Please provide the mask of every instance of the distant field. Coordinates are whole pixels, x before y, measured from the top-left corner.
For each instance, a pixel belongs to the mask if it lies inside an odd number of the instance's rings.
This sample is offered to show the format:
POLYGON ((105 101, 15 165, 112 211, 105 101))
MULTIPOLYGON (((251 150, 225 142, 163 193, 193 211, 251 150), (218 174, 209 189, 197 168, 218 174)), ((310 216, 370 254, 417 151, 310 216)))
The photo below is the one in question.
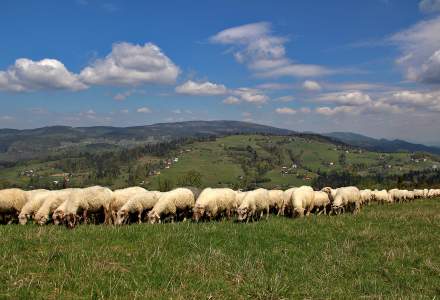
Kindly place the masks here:
POLYGON ((267 221, 248 224, 240 224, 226 221, 200 224, 182 223, 155 225, 134 225, 119 227, 84 225, 72 230, 54 226, 39 227, 32 225, 22 226, 16 225, 0 226, 0 298, 68 298, 113 298, 186 299, 190 298, 212 299, 351 298, 438 298, 440 294, 440 198, 408 203, 382 206, 374 205, 367 207, 357 216, 348 214, 331 217, 324 216, 296 219, 272 217, 267 221))

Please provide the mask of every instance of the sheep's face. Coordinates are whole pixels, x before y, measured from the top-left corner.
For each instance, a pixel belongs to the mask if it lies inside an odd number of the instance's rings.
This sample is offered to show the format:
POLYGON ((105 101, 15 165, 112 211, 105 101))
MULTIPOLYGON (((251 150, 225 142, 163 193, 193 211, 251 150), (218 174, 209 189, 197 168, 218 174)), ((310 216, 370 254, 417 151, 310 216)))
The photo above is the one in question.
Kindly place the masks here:
POLYGON ((34 218, 35 222, 39 225, 45 225, 48 220, 48 217, 44 216, 45 215, 40 215, 36 214, 34 218))
POLYGON ((62 222, 64 217, 63 213, 59 212, 55 212, 53 215, 53 220, 55 225, 60 225, 62 222))
POLYGON ((66 226, 71 229, 75 227, 76 223, 76 215, 71 213, 69 214, 67 214, 65 220, 66 218, 66 226))
POLYGON ((157 212, 151 211, 148 214, 148 222, 151 224, 160 223, 160 218, 159 214, 155 213, 157 212))
POLYGON ((205 213, 205 209, 203 207, 197 206, 194 209, 193 216, 193 220, 197 222, 202 218, 205 213))
POLYGON ((123 222, 126 222, 128 218, 128 212, 125 210, 121 210, 117 212, 116 225, 121 225, 125 223, 123 222))
POLYGON ((237 209, 238 219, 240 221, 246 220, 248 217, 249 212, 249 208, 247 207, 241 207, 237 209))
POLYGON ((333 204, 332 202, 332 206, 337 207, 342 207, 343 204, 342 197, 338 196, 337 195, 334 199, 333 204))
POLYGON ((19 223, 22 225, 25 225, 27 222, 30 216, 31 215, 25 214, 20 214, 18 218, 19 219, 19 223))

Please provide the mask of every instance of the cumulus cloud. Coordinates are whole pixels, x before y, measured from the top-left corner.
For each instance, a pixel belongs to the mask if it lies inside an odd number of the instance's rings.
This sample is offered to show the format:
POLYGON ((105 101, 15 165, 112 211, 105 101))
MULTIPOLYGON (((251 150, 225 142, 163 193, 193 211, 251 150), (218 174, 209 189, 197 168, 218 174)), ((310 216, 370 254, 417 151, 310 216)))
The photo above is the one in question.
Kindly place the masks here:
POLYGON ((290 102, 294 100, 295 98, 296 97, 289 95, 285 95, 287 96, 281 96, 274 99, 273 100, 273 101, 280 102, 290 102))
POLYGON ((237 97, 231 96, 230 96, 223 100, 223 103, 226 104, 231 105, 240 103, 240 101, 237 97))
POLYGON ((315 112, 318 114, 326 116, 332 116, 341 113, 356 114, 360 112, 352 106, 337 106, 332 108, 330 107, 319 107, 315 109, 315 112))
POLYGON ((283 108, 278 108, 274 111, 279 114, 284 114, 293 115, 297 113, 298 112, 294 109, 286 107, 281 107, 283 108))
POLYGON ((321 87, 319 83, 315 81, 307 80, 305 81, 304 81, 302 85, 305 90, 312 91, 317 91, 321 90, 321 87))
POLYGON ((92 63, 92 65, 85 68, 81 71, 80 76, 81 80, 87 84, 102 85, 129 85, 152 84, 173 84, 180 72, 179 68, 163 53, 159 47, 151 43, 147 43, 144 45, 136 45, 125 42, 113 44, 111 53, 102 59, 98 59, 92 63))
POLYGON ((440 28, 440 16, 429 20, 420 22, 408 29, 391 36, 391 41, 395 43, 400 49, 402 53, 400 57, 397 60, 397 64, 401 66, 405 72, 406 78, 411 81, 418 81, 426 83, 440 84, 440 40, 439 36, 440 28))
POLYGON ((271 28, 271 24, 267 22, 259 22, 230 28, 222 31, 211 37, 210 41, 214 43, 233 46, 233 55, 237 62, 244 64, 258 76, 263 77, 279 77, 283 76, 306 77, 319 76, 329 74, 332 72, 324 67, 316 65, 300 64, 295 63, 286 56, 285 44, 288 40, 283 37, 274 35, 271 28))
POLYGON ((427 13, 440 12, 440 0, 421 0, 419 4, 419 8, 423 13, 427 13))
POLYGON ((329 93, 323 94, 317 97, 315 101, 320 102, 326 102, 340 105, 355 106, 363 105, 368 104, 372 102, 372 100, 370 96, 359 91, 344 91, 346 92, 341 92, 329 93))
POLYGON ((242 101, 246 102, 260 105, 266 103, 269 99, 269 97, 257 89, 247 88, 239 88, 231 92, 235 95, 239 97, 242 101))
POLYGON ((151 110, 147 107, 141 107, 136 110, 138 113, 151 113, 151 110))
POLYGON ((17 92, 38 90, 55 89, 79 90, 86 89, 88 86, 81 82, 76 75, 67 70, 65 66, 59 61, 55 59, 44 59, 39 61, 35 61, 25 58, 21 58, 16 60, 14 65, 10 66, 6 71, 0 71, 0 90, 12 91, 17 92))
POLYGON ((193 95, 212 96, 219 95, 223 95, 227 93, 227 88, 221 84, 217 84, 209 82, 195 82, 190 80, 181 85, 176 87, 175 91, 180 94, 193 95))
POLYGON ((391 105, 415 109, 420 109, 433 112, 440 112, 440 91, 435 91, 425 92, 404 90, 395 92, 385 97, 381 101, 384 103, 391 105))

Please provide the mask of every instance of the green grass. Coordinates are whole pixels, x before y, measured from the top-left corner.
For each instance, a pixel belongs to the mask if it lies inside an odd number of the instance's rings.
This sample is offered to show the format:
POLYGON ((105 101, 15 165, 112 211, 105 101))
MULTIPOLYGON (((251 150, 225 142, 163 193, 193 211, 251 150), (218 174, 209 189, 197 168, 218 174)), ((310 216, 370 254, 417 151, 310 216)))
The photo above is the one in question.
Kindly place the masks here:
POLYGON ((335 217, 317 216, 301 219, 273 218, 252 224, 240 224, 229 222, 164 224, 160 225, 133 225, 116 228, 108 226, 80 226, 73 230, 52 226, 41 227, 12 225, 0 227, 0 298, 115 298, 186 299, 190 298, 239 299, 320 298, 437 298, 440 294, 440 200, 433 199, 387 206, 368 206, 357 217, 349 214, 335 217))

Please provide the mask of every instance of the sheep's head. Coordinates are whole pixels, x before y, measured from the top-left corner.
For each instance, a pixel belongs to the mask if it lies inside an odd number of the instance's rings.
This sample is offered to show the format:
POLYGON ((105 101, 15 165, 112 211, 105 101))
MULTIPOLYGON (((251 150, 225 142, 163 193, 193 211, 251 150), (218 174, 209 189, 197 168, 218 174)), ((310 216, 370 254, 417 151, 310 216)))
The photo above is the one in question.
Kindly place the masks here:
POLYGON ((117 212, 116 221, 116 225, 121 225, 125 223, 128 219, 128 217, 129 215, 127 210, 123 209, 122 209, 117 212))
POLYGON ((75 227, 77 219, 76 214, 70 213, 68 214, 67 214, 65 218, 66 224, 67 227, 71 229, 73 229, 75 227))
POLYGON ((48 217, 44 215, 38 214, 36 214, 34 218, 35 222, 39 225, 45 225, 47 223, 48 219, 48 217))
POLYGON ((55 211, 52 217, 53 221, 55 225, 60 225, 63 221, 64 217, 64 213, 60 211, 55 211))
POLYGON ((238 217, 238 221, 243 221, 247 219, 248 217, 249 212, 249 208, 246 206, 240 206, 237 210, 238 217))
POLYGON ((28 214, 21 214, 18 216, 19 224, 24 225, 25 225, 30 217, 30 215, 28 214))
POLYGON ((331 195, 332 188, 330 187, 325 187, 321 189, 321 191, 326 193, 330 195, 331 195))
POLYGON ((204 216, 205 212, 205 211, 204 207, 197 205, 196 206, 194 209, 193 216, 193 220, 197 222, 204 216))
POLYGON ((148 222, 151 224, 159 223, 161 222, 160 217, 160 216, 157 212, 153 211, 150 211, 148 214, 148 222))

